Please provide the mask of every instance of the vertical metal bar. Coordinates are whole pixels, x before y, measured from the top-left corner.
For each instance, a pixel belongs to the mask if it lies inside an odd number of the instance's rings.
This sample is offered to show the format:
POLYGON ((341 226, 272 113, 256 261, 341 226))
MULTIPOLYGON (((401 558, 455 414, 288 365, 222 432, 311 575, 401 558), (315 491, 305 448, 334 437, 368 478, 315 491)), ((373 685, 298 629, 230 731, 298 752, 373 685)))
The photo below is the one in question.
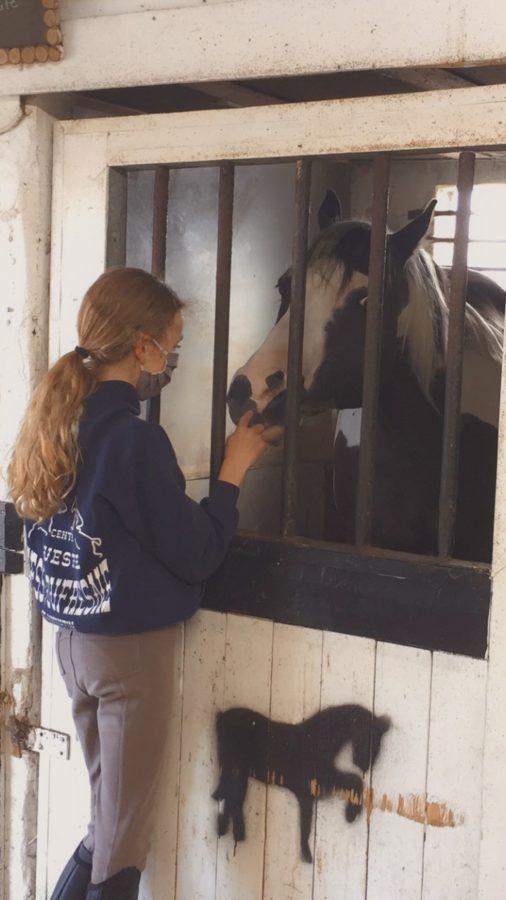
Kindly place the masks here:
POLYGON ((106 247, 106 267, 125 266, 126 256, 127 221, 128 203, 128 175, 126 169, 117 169, 111 168, 109 172, 109 190, 106 247))
POLYGON ((223 459, 226 428, 226 400, 228 373, 228 357, 231 267, 233 227, 234 175, 234 166, 228 163, 220 166, 216 287, 213 379, 210 472, 211 480, 215 480, 223 459))
POLYGON ((170 169, 166 167, 157 167, 155 171, 153 194, 153 217, 151 274, 164 281, 166 269, 167 218, 170 169))
POLYGON ((390 158, 383 154, 377 156, 374 163, 373 203, 369 265, 369 279, 364 357, 364 367, 362 397, 362 413, 355 532, 357 546, 364 546, 370 542, 371 532, 376 430, 379 394, 381 351, 383 332, 383 307, 387 236, 387 221, 389 194, 390 158))
POLYGON ((451 278, 446 363, 446 373, 441 481, 439 505, 439 556, 448 558, 453 552, 458 483, 459 457, 459 439, 462 381, 463 348, 465 329, 465 310, 467 287, 467 257, 471 200, 474 178, 475 154, 470 151, 463 151, 459 157, 458 178, 457 183, 458 193, 453 260, 451 278))
MULTIPOLYGON (((152 243, 151 273, 161 280, 165 279, 167 239, 167 222, 169 179, 169 169, 165 167, 157 167, 155 171, 153 194, 152 243)), ((150 422, 160 423, 160 395, 147 400, 146 418, 150 422)))
POLYGON ((292 287, 290 309, 286 400, 284 450, 282 522, 282 535, 287 536, 294 535, 296 530, 297 484, 297 436, 299 424, 299 416, 304 326, 307 250, 311 176, 311 162, 308 158, 296 162, 295 197, 295 225, 293 237, 292 266, 292 287))

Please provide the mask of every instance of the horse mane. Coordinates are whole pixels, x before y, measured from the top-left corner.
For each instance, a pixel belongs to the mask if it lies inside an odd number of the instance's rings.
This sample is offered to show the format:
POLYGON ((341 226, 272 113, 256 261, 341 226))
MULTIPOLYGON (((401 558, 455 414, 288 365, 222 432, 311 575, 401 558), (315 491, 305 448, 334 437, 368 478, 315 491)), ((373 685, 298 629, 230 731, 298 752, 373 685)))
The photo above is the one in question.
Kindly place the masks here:
MULTIPOLYGON (((410 360, 413 372, 423 392, 429 398, 434 373, 439 369, 445 368, 449 313, 448 299, 449 281, 425 250, 419 249, 414 252, 405 265, 405 271, 408 287, 408 303, 398 317, 398 336, 403 338, 410 360)), ((489 357, 500 365, 502 360, 503 324, 492 307, 486 316, 466 302, 464 348, 489 357)))
MULTIPOLYGON (((448 298, 450 287, 449 277, 434 261, 426 250, 418 247, 408 259, 404 267, 408 290, 408 302, 398 315, 398 337, 402 338, 408 354, 413 373, 426 397, 432 402, 431 391, 434 376, 437 371, 446 368, 446 354, 449 314, 448 298)), ((314 267, 323 284, 329 284, 336 273, 340 268, 341 289, 349 283, 356 265, 356 258, 341 250, 341 243, 352 231, 367 232, 371 227, 369 223, 357 220, 339 222, 327 228, 317 236, 310 248, 308 256, 308 266, 314 267)), ((486 357, 501 365, 502 353, 504 318, 494 306, 491 298, 490 304, 483 303, 481 311, 466 302, 464 345, 465 349, 486 357)))

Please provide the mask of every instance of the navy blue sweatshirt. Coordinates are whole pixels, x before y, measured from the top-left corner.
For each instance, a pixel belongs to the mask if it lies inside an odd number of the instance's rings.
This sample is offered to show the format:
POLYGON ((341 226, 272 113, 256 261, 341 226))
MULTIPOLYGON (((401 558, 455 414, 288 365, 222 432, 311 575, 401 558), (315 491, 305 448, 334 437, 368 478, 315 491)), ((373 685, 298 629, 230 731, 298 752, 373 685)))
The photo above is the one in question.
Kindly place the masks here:
POLYGON ((26 522, 26 534, 31 583, 42 615, 52 623, 75 627, 78 631, 109 634, 140 632, 164 627, 192 616, 199 605, 203 583, 223 560, 236 529, 238 488, 226 482, 215 482, 208 499, 198 504, 185 495, 185 482, 169 438, 160 426, 139 419, 139 401, 134 387, 123 381, 102 381, 86 402, 79 429, 81 459, 75 488, 60 513, 41 523, 26 522))

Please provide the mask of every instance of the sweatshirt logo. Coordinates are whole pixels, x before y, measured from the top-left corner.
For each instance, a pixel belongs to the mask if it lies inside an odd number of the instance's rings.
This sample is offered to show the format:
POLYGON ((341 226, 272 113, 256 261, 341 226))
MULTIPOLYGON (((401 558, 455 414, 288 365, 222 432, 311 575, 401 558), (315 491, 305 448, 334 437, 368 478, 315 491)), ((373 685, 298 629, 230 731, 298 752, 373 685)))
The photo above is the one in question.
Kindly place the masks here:
POLYGON ((77 542, 77 537, 88 540, 91 545, 93 555, 102 559, 103 555, 100 549, 102 545, 102 538, 92 537, 86 534, 83 529, 84 523, 82 516, 77 507, 77 502, 75 499, 71 508, 75 544, 78 550, 80 550, 80 546, 77 542))
POLYGON ((58 516, 32 526, 27 536, 29 544, 32 537, 37 549, 30 547, 29 558, 31 583, 38 602, 51 618, 80 616, 110 612, 111 587, 108 562, 102 550, 102 539, 88 534, 83 517, 74 498, 71 508, 63 507, 58 516))

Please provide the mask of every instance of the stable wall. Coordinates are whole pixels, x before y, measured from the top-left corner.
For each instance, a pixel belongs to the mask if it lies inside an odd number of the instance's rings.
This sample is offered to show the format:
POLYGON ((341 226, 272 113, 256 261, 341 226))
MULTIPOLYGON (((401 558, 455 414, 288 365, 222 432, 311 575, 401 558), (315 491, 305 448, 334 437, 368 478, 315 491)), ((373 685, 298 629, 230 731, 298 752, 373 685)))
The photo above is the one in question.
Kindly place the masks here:
MULTIPOLYGON (((172 702, 176 717, 168 749, 155 847, 142 887, 148 900, 185 899, 189 896, 235 899, 332 897, 336 883, 343 897, 427 897, 477 897, 487 662, 267 622, 203 611, 186 628, 172 702), (359 703, 393 720, 372 773, 373 798, 392 812, 372 808, 369 829, 366 816, 349 826, 343 819, 342 800, 317 801, 314 867, 299 860, 296 807, 285 788, 251 784, 247 809, 248 838, 234 853, 230 836, 217 840, 216 829, 217 804, 210 797, 218 778, 214 721, 216 710, 245 705, 274 719, 293 723, 326 707, 348 702, 359 703), (433 822, 433 809, 449 813, 439 828, 433 822)), ((94 271, 103 268, 107 212, 107 159, 124 165, 187 160, 205 151, 211 159, 234 158, 244 138, 242 111, 206 114, 63 124, 56 197, 64 187, 65 204, 58 202, 54 222, 54 258, 62 265, 53 282, 54 318, 53 353, 73 344, 77 296, 94 271), (198 128, 205 132, 206 148, 200 144, 198 128)), ((48 869, 39 885, 52 884, 58 868, 81 831, 87 812, 86 795, 75 796, 75 819, 66 819, 66 833, 62 834, 60 811, 72 785, 83 785, 81 758, 74 742, 70 763, 52 763, 47 822, 48 869)), ((311 120, 322 122, 321 105, 289 111, 249 111, 249 137, 257 141, 265 159, 267 141, 289 142, 282 119, 299 116, 301 133, 313 148, 322 136, 311 128, 311 120), (265 128, 270 116, 278 116, 275 138, 265 128)), ((58 675, 49 684, 43 716, 54 727, 74 734, 58 675)), ((324 104, 325 116, 343 114, 356 105, 324 104)), ((501 896, 503 880, 497 877, 485 900, 501 896)), ((53 655, 48 642, 44 670, 49 673, 53 655)), ((349 756, 340 762, 344 769, 352 768, 349 756)))
MULTIPOLYGON (((242 617, 202 611, 180 629, 180 640, 168 702, 172 710, 172 723, 159 804, 155 841, 140 891, 143 900, 355 900, 476 900, 480 833, 482 758, 487 662, 242 617), (211 798, 219 780, 214 716, 220 710, 242 705, 281 722, 295 723, 327 707, 347 703, 359 704, 393 720, 372 773, 373 810, 349 825, 344 819, 344 802, 338 798, 315 801, 310 843, 314 865, 301 860, 299 848, 299 812, 295 796, 285 788, 250 780, 245 805, 246 841, 235 846, 231 833, 217 839, 218 804, 211 798), (425 798, 430 804, 431 825, 423 823, 425 798)), ((88 808, 86 773, 75 741, 70 762, 52 760, 53 791, 46 824, 49 850, 48 885, 52 886, 63 863, 86 827, 88 808)), ((44 713, 47 725, 74 734, 64 687, 48 643, 45 664, 53 666, 51 704, 44 713)), ((356 771, 348 746, 340 752, 335 763, 347 771, 356 771)))
POLYGON ((64 60, 58 64, 3 67, 0 79, 0 94, 13 95, 123 86, 240 79, 380 68, 427 66, 446 67, 498 63, 505 60, 506 9, 495 0, 483 0, 479 5, 473 0, 428 0, 422 5, 414 0, 400 4, 395 0, 383 0, 381 7, 373 0, 364 0, 360 4, 337 0, 315 0, 294 6, 293 0, 236 0, 232 2, 178 3, 147 0, 134 12, 131 0, 114 0, 114 12, 101 0, 62 0, 64 60))
MULTIPOLYGON (((417 898, 422 880, 426 897, 456 897, 502 898, 505 857, 501 847, 506 815, 502 774, 505 741, 504 666, 505 479, 500 466, 497 539, 489 675, 489 726, 485 743, 484 845, 480 893, 476 893, 477 842, 479 835, 479 793, 487 663, 364 642, 357 639, 300 630, 294 642, 291 628, 202 612, 188 627, 178 691, 182 720, 181 743, 176 721, 164 789, 157 849, 143 884, 159 884, 158 899, 167 897, 167 884, 174 884, 174 793, 180 778, 177 850, 181 863, 178 888, 184 900, 202 885, 231 885, 230 898, 237 899, 237 883, 263 887, 278 900, 280 888, 298 897, 313 889, 313 879, 321 897, 332 896, 334 885, 350 871, 349 896, 363 897, 366 876, 370 895, 380 897, 383 884, 390 894, 390 871, 407 896, 406 871, 411 873, 417 898), (287 854, 268 837, 274 833, 283 841, 296 819, 290 796, 283 789, 258 787, 247 822, 252 834, 234 856, 230 836, 217 843, 214 827, 215 804, 207 799, 216 779, 212 729, 217 704, 247 703, 282 719, 296 721, 304 712, 350 698, 374 704, 378 712, 391 712, 394 723, 378 763, 378 789, 392 794, 423 790, 465 812, 462 826, 428 832, 425 853, 420 847, 420 825, 390 813, 371 813, 383 825, 366 847, 362 831, 366 820, 345 826, 340 800, 318 804, 316 868, 298 862, 295 833, 286 836, 287 854), (259 874, 264 864, 263 831, 255 841, 251 820, 261 829, 263 803, 267 812, 266 876, 259 874), (398 842, 388 838, 389 821, 401 830, 398 842), (234 876, 235 866, 253 868, 253 874, 234 876), (327 855, 318 843, 318 834, 328 834, 327 855), (424 781, 423 753, 434 778, 424 781), (335 641, 333 651, 325 655, 322 648, 335 641), (411 702, 417 718, 409 718, 411 702)), ((189 28, 188 10, 167 11, 155 26, 146 12, 124 16, 70 20, 63 25, 67 59, 61 66, 1 70, 0 91, 6 94, 174 80, 227 77, 386 65, 441 64, 503 58, 503 35, 496 3, 478 9, 475 3, 411 5, 390 12, 368 3, 354 9, 335 5, 336 22, 329 20, 328 3, 307 4, 298 21, 286 4, 233 3, 237 18, 231 21, 223 3, 206 12, 189 28), (110 53, 110 24, 117 26, 116 57, 110 53), (247 21, 254 22, 251 50, 241 39, 248 30, 247 21), (229 41, 233 52, 224 53, 222 40, 229 41), (423 17, 423 28, 413 21, 413 14, 423 17), (206 58, 195 51, 204 46, 206 58)), ((24 154, 25 128, 6 118, 5 127, 13 132, 0 138, 2 150, 7 146, 14 169, 0 172, 2 222, 10 222, 12 171, 16 173, 19 197, 24 197, 23 232, 17 232, 15 262, 16 281, 12 294, 15 309, 25 326, 38 309, 39 296, 47 301, 47 261, 37 270, 36 290, 27 292, 24 279, 48 234, 47 222, 41 226, 28 211, 41 173, 50 165, 51 149, 42 118, 28 137, 37 159, 24 154)), ((9 876, 13 898, 31 900, 29 860, 22 857, 27 830, 12 840, 9 876)), ((17 343, 16 378, 44 366, 44 354, 40 348, 17 343)), ((11 821, 22 829, 26 797, 34 786, 29 776, 19 794, 23 801, 11 809, 11 821)), ((25 586, 21 605, 15 588, 22 582, 10 579, 9 596, 29 621, 30 604, 25 586)), ((0 360, 1 385, 12 383, 12 356, 0 360)), ((38 203, 47 215, 49 192, 44 181, 38 203)), ((28 663, 11 653, 17 679, 28 663)), ((77 783, 67 774, 66 810, 77 783)), ((59 861, 51 856, 51 875, 68 849, 60 840, 59 861)), ((82 823, 74 821, 67 838, 73 843, 82 823)), ((26 634, 20 622, 15 629, 18 642, 26 634)), ((24 390, 7 421, 25 400, 24 390)), ((25 777, 33 759, 23 759, 25 777)), ((4 618, 3 640, 8 633, 4 618)))
MULTIPOLYGON (((5 469, 19 425, 20 413, 47 366, 48 338, 48 309, 53 119, 41 110, 32 108, 24 114, 16 102, 0 102, 0 499, 7 499, 5 469)), ((35 889, 35 864, 37 829, 36 807, 34 803, 38 781, 38 758, 34 753, 17 757, 10 738, 9 725, 11 715, 40 722, 40 680, 41 622, 35 612, 28 582, 24 575, 4 576, 1 594, 1 631, 0 674, 1 678, 0 737, 2 756, 0 771, 0 896, 17 900, 32 900, 35 889)))

